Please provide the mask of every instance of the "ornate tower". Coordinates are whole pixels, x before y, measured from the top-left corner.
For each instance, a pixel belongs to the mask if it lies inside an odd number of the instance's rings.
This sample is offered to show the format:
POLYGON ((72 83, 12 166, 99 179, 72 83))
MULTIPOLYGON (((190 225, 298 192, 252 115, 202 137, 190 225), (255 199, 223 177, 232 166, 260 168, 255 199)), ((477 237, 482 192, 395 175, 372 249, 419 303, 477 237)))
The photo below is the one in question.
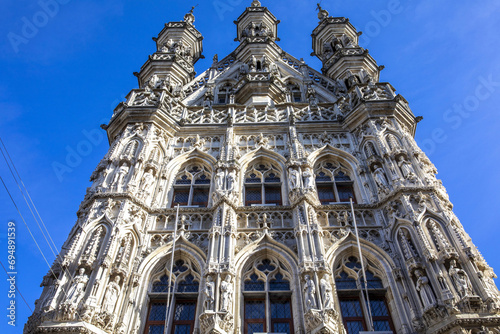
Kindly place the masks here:
POLYGON ((195 78, 193 64, 202 57, 202 37, 193 24, 195 19, 192 11, 180 22, 169 22, 155 40, 158 48, 137 74, 139 84, 116 109, 106 129, 111 147, 90 178, 93 182, 78 211, 78 219, 51 270, 42 280, 43 292, 25 328, 24 333, 158 333, 239 334, 268 333, 355 334, 365 331, 405 334, 444 333, 500 333, 500 294, 493 280, 495 276, 452 211, 452 206, 431 162, 413 140, 417 121, 404 98, 388 83, 379 82, 380 66, 358 43, 359 34, 347 18, 330 17, 327 11, 319 7, 319 23, 312 36, 314 54, 324 63, 320 73, 278 47, 278 20, 259 1, 255 0, 236 21, 238 47, 221 61, 215 55, 211 67, 195 78), (357 239, 354 224, 360 232, 357 239))

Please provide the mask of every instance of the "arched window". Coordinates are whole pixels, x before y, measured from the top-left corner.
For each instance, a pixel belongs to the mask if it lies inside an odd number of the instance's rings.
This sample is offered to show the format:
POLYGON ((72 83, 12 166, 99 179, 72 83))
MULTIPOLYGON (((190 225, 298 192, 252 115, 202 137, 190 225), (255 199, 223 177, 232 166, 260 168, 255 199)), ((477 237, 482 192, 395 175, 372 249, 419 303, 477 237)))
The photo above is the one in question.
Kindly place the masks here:
POLYGON ((287 87, 290 92, 292 102, 301 102, 302 100, 302 95, 300 87, 296 84, 290 81, 287 83, 287 87))
POLYGON ((356 200, 353 188, 353 182, 345 170, 340 164, 326 161, 318 165, 315 170, 317 191, 320 202, 324 205, 339 202, 348 202, 351 197, 356 204, 356 200))
POLYGON ((269 163, 261 162, 262 163, 257 163, 248 168, 245 178, 245 206, 260 205, 282 205, 281 188, 281 180, 279 171, 275 166, 269 163))
POLYGON ((182 260, 178 259, 174 264, 171 274, 164 270, 157 274, 153 281, 149 295, 150 301, 144 334, 151 334, 164 333, 165 319, 170 317, 172 325, 170 331, 171 334, 189 334, 193 333, 196 316, 196 308, 200 279, 199 270, 193 266, 189 260, 182 260), (167 299, 169 289, 172 294, 171 297, 172 312, 169 313, 167 309, 167 299), (171 275, 172 280, 168 280, 171 275))
POLYGON ((292 293, 290 283, 290 274, 285 268, 283 264, 276 260, 268 258, 254 261, 247 269, 243 277, 244 317, 244 329, 243 333, 248 334, 268 332, 277 333, 285 333, 290 334, 294 333, 293 328, 292 306, 291 297, 292 293))
POLYGON ((172 207, 174 207, 178 204, 181 206, 191 206, 206 207, 208 204, 211 178, 211 174, 206 167, 200 164, 191 164, 179 171, 174 183, 174 190, 172 203, 172 207))
POLYGON ((221 86, 218 88, 217 99, 217 104, 226 104, 230 102, 230 97, 232 88, 231 84, 228 84, 228 83, 221 86))
POLYGON ((372 267, 369 262, 365 271, 368 290, 369 308, 367 298, 363 290, 364 286, 362 275, 361 265, 356 256, 345 256, 335 270, 335 282, 340 305, 343 322, 348 334, 357 334, 361 331, 367 331, 369 319, 367 316, 370 308, 373 325, 375 331, 392 331, 395 333, 387 304, 385 298, 386 291, 383 286, 381 279, 375 276, 372 271, 372 267))

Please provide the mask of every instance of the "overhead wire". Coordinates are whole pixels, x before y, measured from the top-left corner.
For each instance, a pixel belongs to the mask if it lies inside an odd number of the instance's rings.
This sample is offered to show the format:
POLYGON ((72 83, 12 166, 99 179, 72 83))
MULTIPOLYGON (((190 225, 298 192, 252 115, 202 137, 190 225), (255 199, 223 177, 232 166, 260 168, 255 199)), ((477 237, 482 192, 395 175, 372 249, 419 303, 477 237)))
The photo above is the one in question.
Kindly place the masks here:
MULTIPOLYGON (((16 203, 2 177, 0 175, 0 179, 10 198, 16 210, 20 216, 32 239, 43 258, 48 267, 53 277, 57 279, 57 276, 53 270, 40 246, 37 241, 28 225, 17 204, 16 203)), ((20 187, 18 182, 12 171, 12 169, 1 147, 0 146, 0 151, 2 154, 16 183, 26 202, 37 224, 45 238, 46 242, 48 243, 51 250, 56 258, 59 258, 59 263, 62 263, 60 256, 60 254, 55 254, 50 244, 44 234, 35 216, 34 215, 32 210, 26 199, 22 190, 20 187)), ((68 275, 69 278, 69 282, 74 283, 73 277, 68 270, 63 268, 68 275)), ((1 143, 5 150, 10 159, 10 156, 3 142, 0 137, 1 143)), ((64 288, 61 289, 61 290, 67 298, 68 295, 64 288)), ((16 169, 12 159, 10 160, 17 174, 17 169, 16 169)), ((80 319, 82 318, 76 310, 76 314, 80 319)), ((83 321, 84 327, 88 328, 83 321)), ((50 239, 53 241, 49 234, 50 239)), ((20 180, 22 181, 19 175, 20 180)))

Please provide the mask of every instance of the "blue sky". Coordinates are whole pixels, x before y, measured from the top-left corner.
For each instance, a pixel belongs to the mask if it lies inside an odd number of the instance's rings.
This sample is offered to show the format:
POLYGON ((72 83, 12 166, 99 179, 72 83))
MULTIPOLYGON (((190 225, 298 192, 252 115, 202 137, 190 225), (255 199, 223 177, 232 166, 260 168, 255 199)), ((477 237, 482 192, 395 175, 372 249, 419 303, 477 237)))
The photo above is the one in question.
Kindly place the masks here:
MULTIPOLYGON (((150 37, 156 36, 166 22, 181 20, 184 14, 197 2, 195 26, 204 34, 204 59, 195 65, 198 73, 209 67, 216 52, 220 60, 238 45, 233 40, 237 31, 233 22, 252 1, 248 0, 183 1, 59 0, 59 8, 51 7, 53 16, 39 14, 43 7, 38 1, 18 0, 2 3, 0 14, 0 69, 0 135, 7 146, 26 185, 59 250, 76 220, 76 212, 88 186, 91 173, 109 147, 104 132, 98 128, 110 118, 113 109, 137 83, 132 73, 139 70, 155 46, 150 37), (72 164, 63 175, 54 172, 53 163, 67 165, 72 164), (39 24, 34 31, 25 28, 26 22, 39 24), (78 158, 67 160, 71 152, 77 152, 78 158), (12 42, 13 34, 22 37, 12 42)), ((497 256, 500 228, 498 224, 500 193, 499 161, 500 119, 496 114, 500 101, 499 2, 494 0, 474 1, 431 1, 383 0, 324 1, 323 6, 332 16, 348 16, 358 30, 364 31, 362 44, 380 64, 385 65, 381 80, 392 84, 409 102, 414 114, 425 116, 418 127, 416 138, 435 164, 455 206, 455 212, 492 268, 500 268, 500 260, 497 256)), ((6 225, 9 220, 17 221, 18 286, 32 308, 41 291, 39 285, 48 268, 29 236, 5 191, 0 189, 0 260, 6 262, 6 225)), ((283 49, 319 70, 321 63, 311 56, 311 33, 317 24, 316 1, 282 0, 263 1, 281 22, 278 31, 283 49)), ((2 160, 0 171, 34 233, 38 229, 2 160)), ((9 328, 3 315, 0 328, 19 334, 30 312, 19 297, 17 329, 9 328)), ((7 283, 0 278, 0 310, 7 306, 7 283)), ((51 264, 54 257, 40 235, 38 239, 51 264)))

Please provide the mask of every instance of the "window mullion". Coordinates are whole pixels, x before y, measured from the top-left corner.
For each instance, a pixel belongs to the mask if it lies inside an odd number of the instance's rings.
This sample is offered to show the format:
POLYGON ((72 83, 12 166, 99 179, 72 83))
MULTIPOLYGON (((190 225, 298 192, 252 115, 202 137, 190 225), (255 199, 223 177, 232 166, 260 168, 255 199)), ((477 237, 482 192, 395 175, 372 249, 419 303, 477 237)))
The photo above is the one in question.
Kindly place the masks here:
MULTIPOLYGON (((192 200, 194 193, 194 186, 192 183, 190 186, 190 190, 188 200, 188 204, 186 205, 190 206, 192 204, 192 200)), ((194 181, 194 178, 193 179, 194 181)))
POLYGON ((271 308, 269 294, 268 290, 268 286, 269 282, 266 282, 266 310, 265 314, 266 318, 266 329, 265 327, 266 332, 272 332, 271 323, 271 308))
POLYGON ((335 178, 333 178, 333 181, 332 186, 334 190, 333 189, 334 193, 335 199, 336 202, 340 202, 340 197, 338 193, 337 186, 336 181, 335 183, 335 178))
POLYGON ((266 204, 265 195, 265 183, 263 183, 265 182, 261 183, 261 204, 266 204))

